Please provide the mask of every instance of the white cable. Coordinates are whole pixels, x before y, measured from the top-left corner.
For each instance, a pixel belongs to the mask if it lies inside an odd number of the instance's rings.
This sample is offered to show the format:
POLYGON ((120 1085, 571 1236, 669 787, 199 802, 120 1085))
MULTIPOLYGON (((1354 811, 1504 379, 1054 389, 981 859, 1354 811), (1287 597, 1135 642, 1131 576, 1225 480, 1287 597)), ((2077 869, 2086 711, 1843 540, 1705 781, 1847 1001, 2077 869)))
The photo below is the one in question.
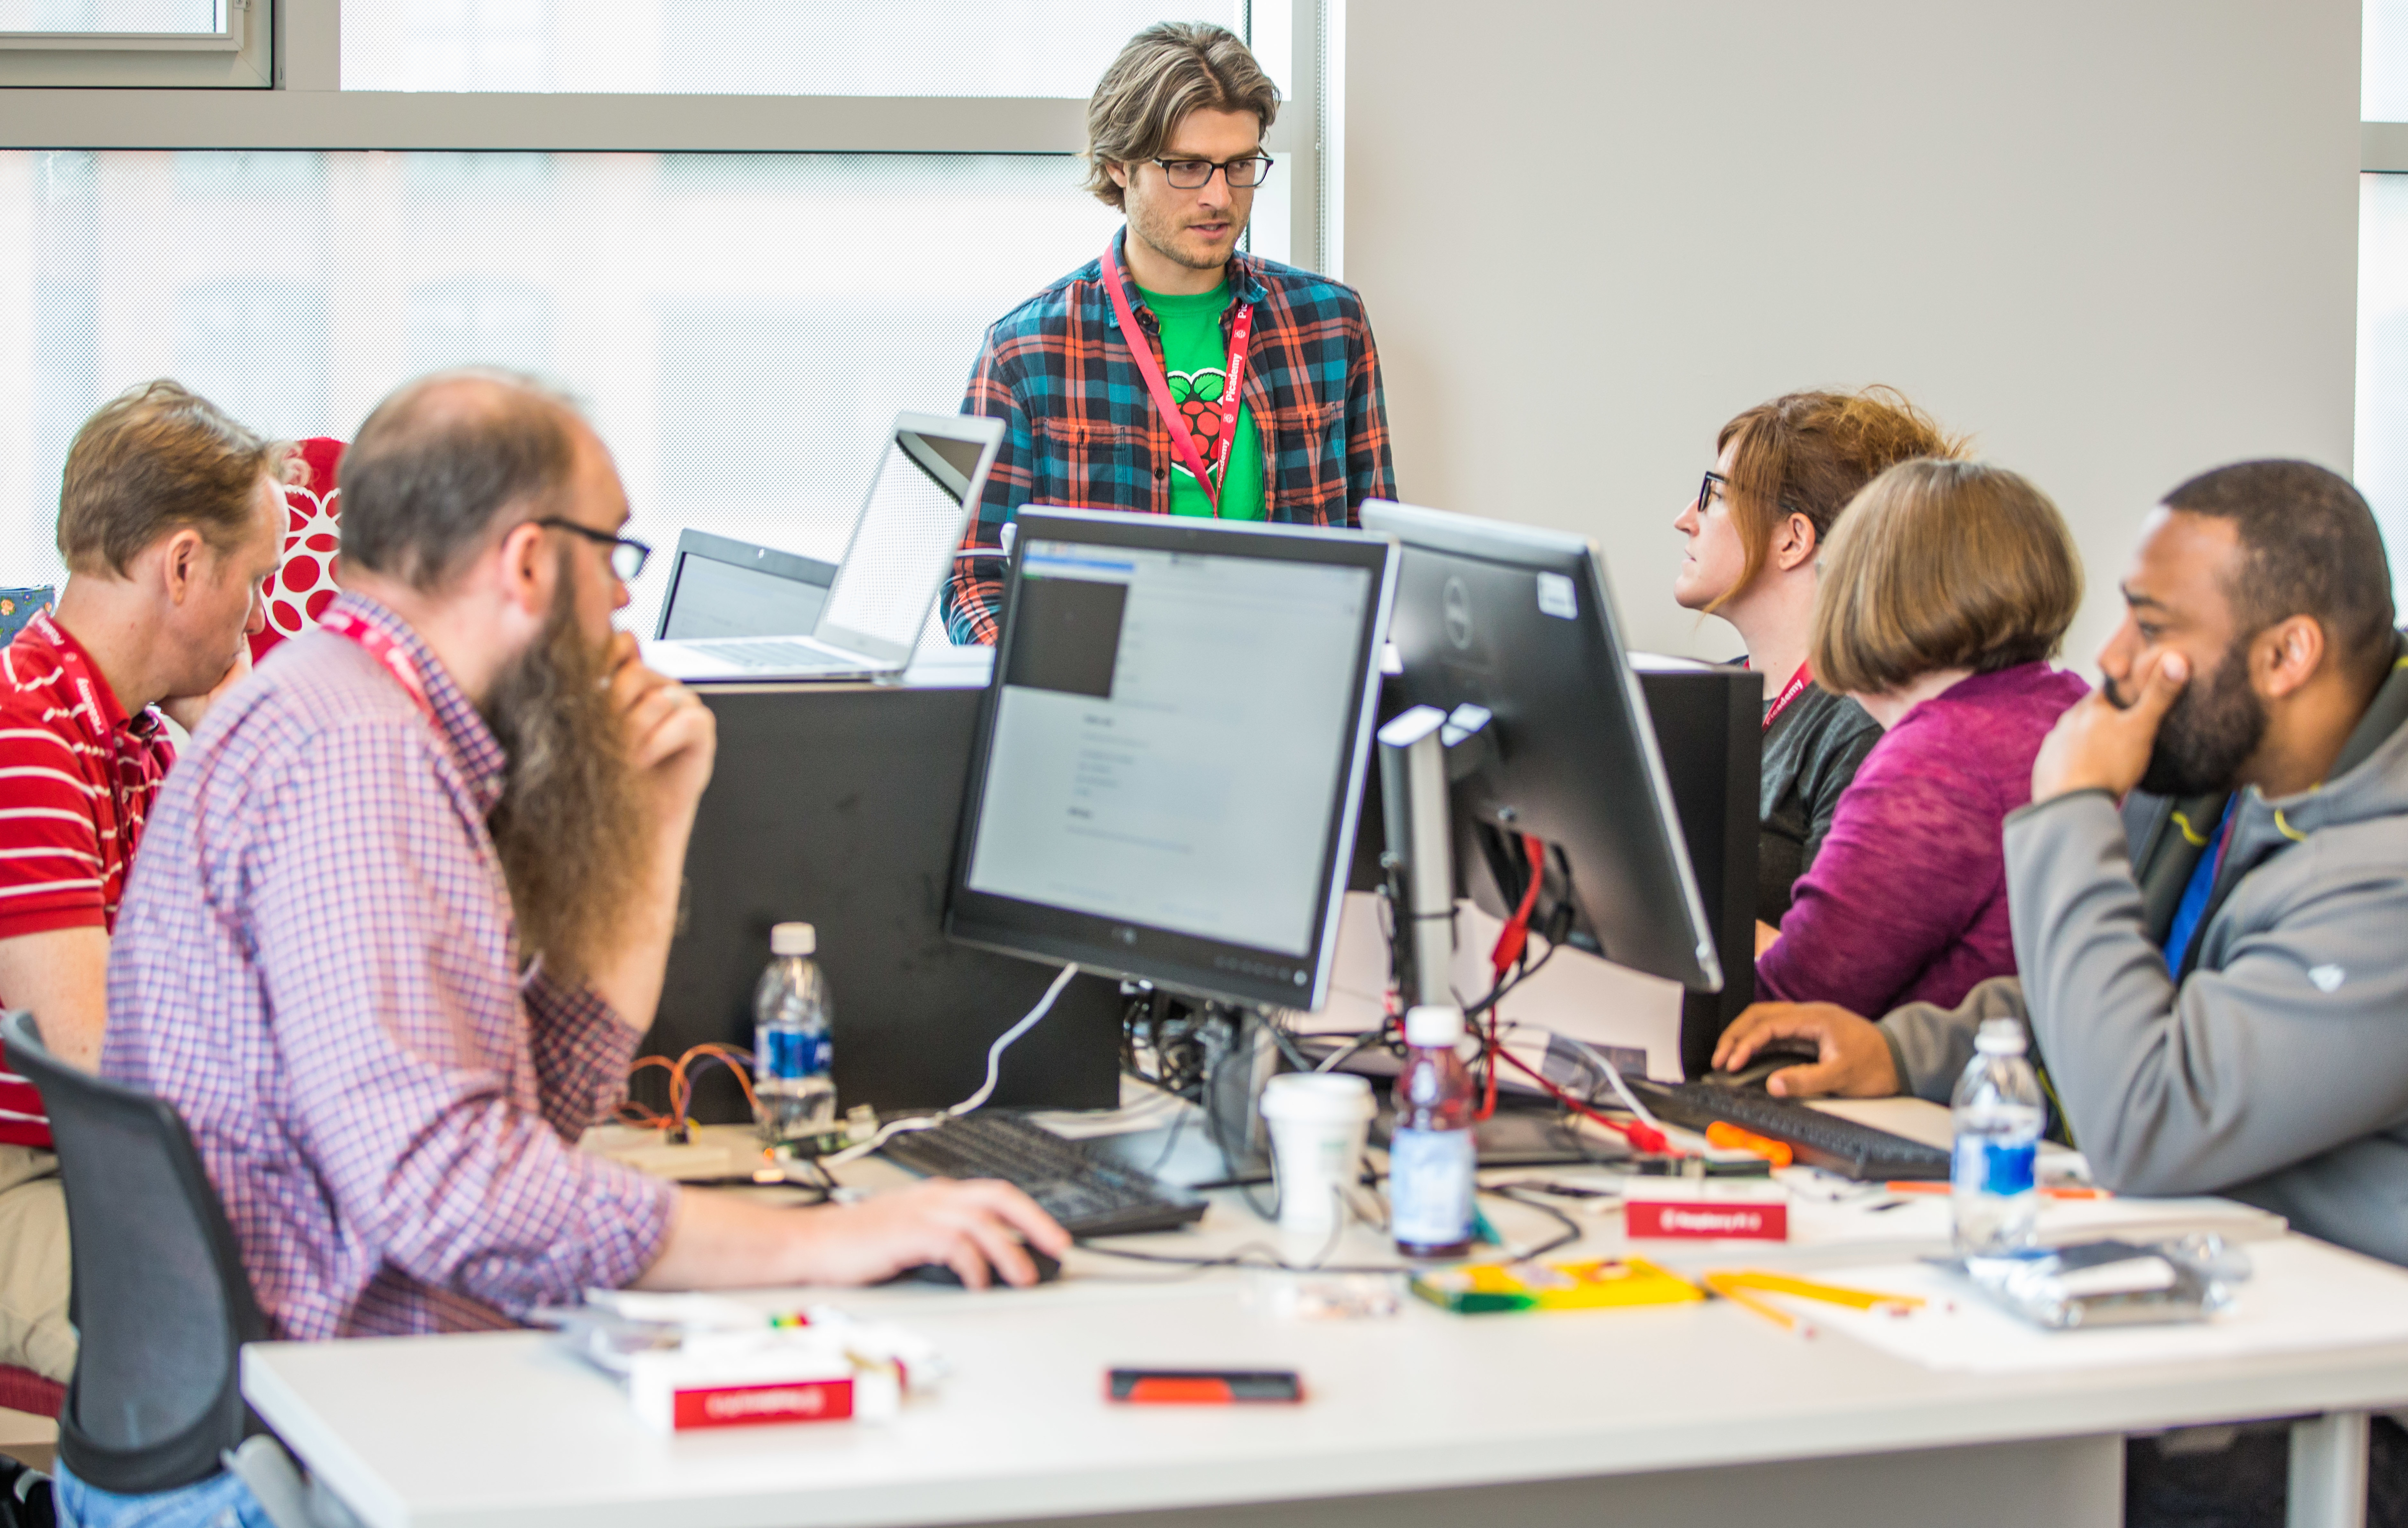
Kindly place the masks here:
POLYGON ((977 1109, 988 1100, 998 1082, 1000 1058, 1005 1050, 1043 1019, 1079 968, 1071 963, 1065 965, 1032 1009, 994 1041, 988 1052, 985 1079, 978 1090, 967 1099, 933 1115, 889 1121, 868 1139, 820 1159, 822 1166, 839 1166, 871 1154, 897 1134, 928 1129, 977 1109))
POLYGON ((1576 1050, 1607 1078, 1625 1106, 1646 1125, 1660 1131, 1663 1125, 1637 1099, 1627 1088, 1618 1069, 1610 1060, 1584 1042, 1558 1032, 1551 1032, 1576 1050))

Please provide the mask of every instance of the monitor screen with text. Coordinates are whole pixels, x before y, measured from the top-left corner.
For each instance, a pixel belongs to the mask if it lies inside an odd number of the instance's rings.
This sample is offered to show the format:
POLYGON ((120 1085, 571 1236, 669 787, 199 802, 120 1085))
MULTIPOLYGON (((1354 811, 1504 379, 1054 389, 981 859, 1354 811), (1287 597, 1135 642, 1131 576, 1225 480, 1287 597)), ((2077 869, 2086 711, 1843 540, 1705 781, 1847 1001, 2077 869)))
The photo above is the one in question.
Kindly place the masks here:
POLYGON ((1363 705, 1367 607, 1381 596, 1377 571, 1358 564, 1178 551, 1091 542, 1032 540, 1024 550, 964 884, 973 892, 1303 959, 1313 950, 1326 893, 1333 830, 1363 705))

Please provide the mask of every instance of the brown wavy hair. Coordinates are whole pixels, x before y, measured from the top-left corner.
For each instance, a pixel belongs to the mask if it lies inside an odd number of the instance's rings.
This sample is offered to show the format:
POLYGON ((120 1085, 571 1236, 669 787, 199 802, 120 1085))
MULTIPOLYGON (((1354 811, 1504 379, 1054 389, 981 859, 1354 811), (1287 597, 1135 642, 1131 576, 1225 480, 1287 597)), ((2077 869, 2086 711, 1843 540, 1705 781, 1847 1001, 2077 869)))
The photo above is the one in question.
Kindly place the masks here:
POLYGON ((1705 607, 1710 614, 1745 591, 1763 569, 1777 528, 1789 514, 1802 514, 1813 528, 1818 547, 1827 542, 1841 513, 1868 483, 1899 462, 1921 458, 1959 459, 1969 437, 1950 435, 1896 389, 1877 384, 1855 393, 1806 391, 1786 394, 1742 412, 1725 425, 1716 439, 1717 460, 1727 447, 1736 446, 1727 491, 1730 515, 1746 556, 1742 574, 1731 588, 1705 607))
POLYGON ((1124 191, 1108 173, 1111 164, 1132 165, 1158 156, 1182 121, 1197 109, 1254 113, 1267 135, 1277 115, 1279 93, 1243 41, 1228 29, 1212 23, 1164 21, 1142 30, 1128 42, 1099 81, 1087 107, 1086 188, 1110 207, 1124 207, 1124 191))
POLYGON ((1812 629, 1810 663, 1817 682, 1841 694, 1878 694, 1898 691, 1926 674, 1958 667, 1987 673, 2054 656, 2078 611, 2084 585, 2079 555, 2062 516, 2048 496, 2017 473, 1980 462, 1913 460, 1885 470, 1856 496, 1825 555, 1812 629))
POLYGON ((249 430, 208 401, 169 378, 133 387, 101 407, 77 432, 66 457, 56 531, 57 544, 71 573, 126 577, 132 560, 159 537, 190 525, 221 555, 240 543, 256 521, 258 486, 263 477, 282 481, 290 447, 249 430))

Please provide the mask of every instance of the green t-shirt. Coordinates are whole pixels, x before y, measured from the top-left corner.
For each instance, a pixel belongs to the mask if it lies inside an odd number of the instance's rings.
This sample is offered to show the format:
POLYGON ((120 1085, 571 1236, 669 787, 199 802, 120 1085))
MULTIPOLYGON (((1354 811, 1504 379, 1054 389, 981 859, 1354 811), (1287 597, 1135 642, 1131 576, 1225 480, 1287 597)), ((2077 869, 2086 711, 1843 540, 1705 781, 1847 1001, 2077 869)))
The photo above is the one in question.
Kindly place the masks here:
MULTIPOLYGON (((1138 289, 1140 297, 1157 316, 1163 347, 1166 378, 1172 399, 1181 407, 1190 432, 1208 466, 1211 464, 1222 420, 1226 357, 1220 318, 1232 300, 1226 282, 1207 294, 1167 294, 1138 289)), ((1266 517, 1260 439, 1252 422, 1250 406, 1240 406, 1223 485, 1222 516, 1231 520, 1259 520, 1266 517)), ((1171 504, 1174 515, 1208 517, 1213 513, 1210 499, 1172 449, 1171 504)))

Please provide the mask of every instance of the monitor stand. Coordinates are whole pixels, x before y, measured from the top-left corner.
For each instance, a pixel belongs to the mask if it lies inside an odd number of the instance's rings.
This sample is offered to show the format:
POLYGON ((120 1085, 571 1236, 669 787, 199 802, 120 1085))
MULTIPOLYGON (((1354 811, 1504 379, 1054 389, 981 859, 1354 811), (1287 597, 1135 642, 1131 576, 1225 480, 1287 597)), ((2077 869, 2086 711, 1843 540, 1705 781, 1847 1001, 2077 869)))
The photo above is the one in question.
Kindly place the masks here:
POLYGON ((1268 1133, 1259 1110, 1264 1087, 1279 1068, 1279 1052, 1270 1018, 1262 1008, 1206 1001, 1199 1021, 1205 1050, 1204 1079, 1200 1103, 1206 1135, 1223 1160, 1223 1182, 1267 1183, 1271 1177, 1268 1133))

